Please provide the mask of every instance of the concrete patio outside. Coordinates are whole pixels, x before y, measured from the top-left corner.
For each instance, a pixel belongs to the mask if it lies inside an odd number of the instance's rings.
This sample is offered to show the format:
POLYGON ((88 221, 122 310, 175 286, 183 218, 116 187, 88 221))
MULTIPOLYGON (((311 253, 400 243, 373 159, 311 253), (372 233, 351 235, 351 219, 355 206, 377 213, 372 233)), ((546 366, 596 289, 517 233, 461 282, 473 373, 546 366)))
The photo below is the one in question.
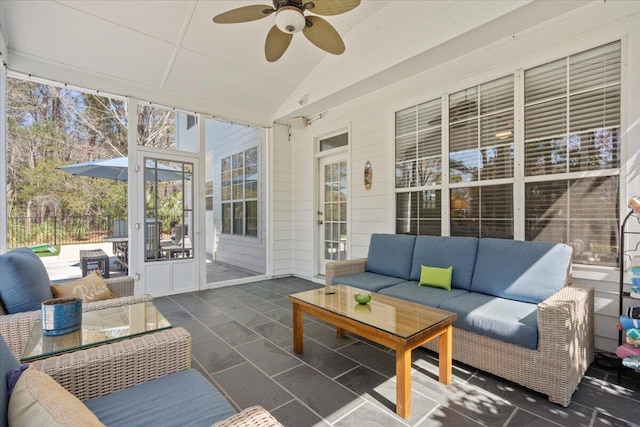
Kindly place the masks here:
MULTIPOLYGON (((109 255, 110 267, 110 277, 127 274, 120 266, 115 256, 112 251, 112 243, 94 243, 63 245, 58 255, 43 257, 41 259, 45 266, 52 282, 56 282, 63 281, 74 278, 80 278, 82 273, 79 254, 80 250, 95 249, 100 249, 109 255)), ((219 282, 255 276, 259 273, 246 270, 213 260, 207 255, 206 273, 207 283, 219 282)))

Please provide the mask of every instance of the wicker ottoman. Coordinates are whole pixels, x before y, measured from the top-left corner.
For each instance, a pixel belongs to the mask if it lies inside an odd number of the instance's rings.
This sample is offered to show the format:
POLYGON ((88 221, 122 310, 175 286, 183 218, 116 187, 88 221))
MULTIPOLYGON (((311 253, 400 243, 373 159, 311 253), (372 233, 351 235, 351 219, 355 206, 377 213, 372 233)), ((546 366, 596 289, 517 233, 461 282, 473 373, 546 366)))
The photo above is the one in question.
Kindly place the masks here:
POLYGON ((109 257, 103 250, 99 249, 95 250, 79 250, 83 278, 89 273, 96 270, 101 270, 104 278, 109 278, 109 257))

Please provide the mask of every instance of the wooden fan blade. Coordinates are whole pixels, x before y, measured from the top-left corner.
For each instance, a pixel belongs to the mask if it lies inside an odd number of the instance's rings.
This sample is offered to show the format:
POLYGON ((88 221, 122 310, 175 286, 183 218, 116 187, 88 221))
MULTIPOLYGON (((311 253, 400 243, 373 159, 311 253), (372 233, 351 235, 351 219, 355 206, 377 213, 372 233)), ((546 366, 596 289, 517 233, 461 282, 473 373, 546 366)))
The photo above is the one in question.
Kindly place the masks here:
POLYGON ((213 22, 221 24, 238 23, 253 21, 258 20, 270 15, 274 11, 273 7, 266 5, 251 5, 233 9, 218 15, 213 18, 213 22))
POLYGON ((274 62, 280 59, 289 46, 293 36, 293 34, 285 33, 281 31, 274 25, 268 33, 265 43, 265 54, 267 61, 274 62))
POLYGON ((307 10, 315 14, 326 16, 341 14, 351 10, 360 5, 361 1, 359 0, 312 0, 313 7, 308 6, 307 10))
POLYGON ((309 41, 321 49, 336 55, 342 54, 345 50, 345 46, 341 37, 331 24, 322 18, 315 16, 306 16, 307 26, 303 29, 303 33, 309 41))

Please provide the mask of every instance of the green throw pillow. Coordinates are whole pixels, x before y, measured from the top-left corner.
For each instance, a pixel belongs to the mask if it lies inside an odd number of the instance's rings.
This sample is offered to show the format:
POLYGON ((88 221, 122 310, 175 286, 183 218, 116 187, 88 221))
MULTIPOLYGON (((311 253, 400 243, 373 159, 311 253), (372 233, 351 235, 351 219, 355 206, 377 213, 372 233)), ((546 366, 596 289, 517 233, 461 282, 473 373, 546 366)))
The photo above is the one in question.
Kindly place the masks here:
POLYGON ((451 266, 447 268, 440 268, 421 265, 421 273, 419 285, 429 286, 441 288, 448 290, 451 290, 451 283, 452 271, 453 267, 451 266))

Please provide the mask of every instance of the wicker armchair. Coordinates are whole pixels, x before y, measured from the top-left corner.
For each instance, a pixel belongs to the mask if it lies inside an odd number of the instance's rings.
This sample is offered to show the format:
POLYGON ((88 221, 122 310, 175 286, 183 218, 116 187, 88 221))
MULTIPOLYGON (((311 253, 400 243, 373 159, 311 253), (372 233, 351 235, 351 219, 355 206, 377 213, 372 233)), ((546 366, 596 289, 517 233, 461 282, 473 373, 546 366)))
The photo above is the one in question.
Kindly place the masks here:
MULTIPOLYGON (((102 346, 60 355, 33 362, 32 367, 47 374, 64 388, 91 408, 92 401, 94 409, 96 400, 107 398, 108 404, 119 402, 110 395, 117 392, 128 393, 128 397, 134 400, 139 396, 145 396, 143 390, 150 392, 149 384, 154 384, 153 390, 161 390, 157 396, 167 397, 168 389, 181 382, 184 394, 184 374, 193 381, 207 384, 203 390, 201 383, 197 388, 210 396, 204 400, 199 396, 187 396, 188 401, 198 406, 191 408, 197 411, 203 402, 214 402, 213 407, 204 406, 206 415, 211 418, 215 426, 228 427, 277 427, 282 425, 262 407, 254 406, 234 415, 232 408, 220 393, 205 379, 190 367, 192 358, 191 351, 191 335, 183 328, 179 327, 102 346)), ((158 420, 135 419, 135 415, 130 413, 146 408, 130 404, 121 407, 122 417, 128 419, 132 416, 136 425, 158 425, 158 420)), ((170 415, 175 409, 170 400, 160 409, 170 416, 168 424, 175 425, 180 422, 170 415)), ((6 365, 8 348, 0 344, 0 353, 3 369, 10 369, 6 365)), ((8 405, 8 397, 5 393, 2 397, 3 405, 8 405)), ((196 417, 199 423, 205 419, 196 417)), ((8 411, 5 406, 4 415, 8 411)))
POLYGON ((184 328, 178 327, 98 346, 37 360, 31 363, 39 370, 46 373, 67 390, 82 401, 102 396, 173 373, 190 368, 192 360, 191 345, 191 336, 184 328))
MULTIPOLYGON (((39 310, 28 312, 12 314, 6 314, 6 311, 0 300, 0 332, 15 357, 19 359, 25 347, 32 328, 35 322, 40 320, 42 314, 39 310)), ((83 311, 88 311, 149 301, 153 298, 149 295, 142 295, 134 296, 134 279, 128 276, 106 279, 105 280, 110 289, 117 297, 112 299, 83 304, 83 311)))

